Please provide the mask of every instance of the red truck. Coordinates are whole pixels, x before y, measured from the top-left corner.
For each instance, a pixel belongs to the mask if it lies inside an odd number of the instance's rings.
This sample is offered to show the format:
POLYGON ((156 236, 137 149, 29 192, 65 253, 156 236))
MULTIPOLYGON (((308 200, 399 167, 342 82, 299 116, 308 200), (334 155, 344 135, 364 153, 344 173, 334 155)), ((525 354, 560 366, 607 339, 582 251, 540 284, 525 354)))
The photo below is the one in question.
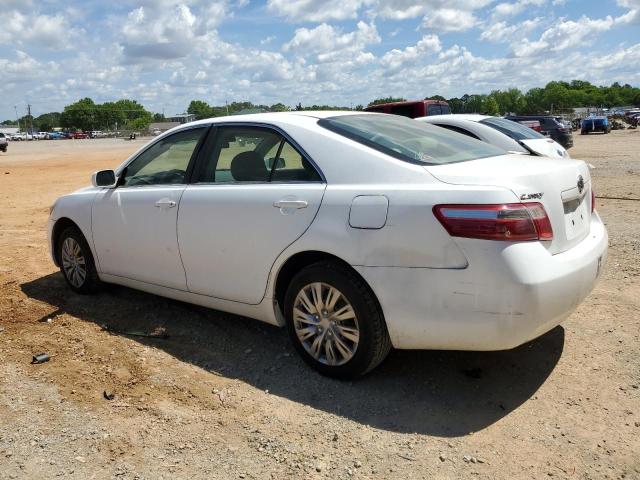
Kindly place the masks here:
POLYGON ((381 104, 371 105, 365 108, 363 111, 385 113, 399 115, 411 118, 416 118, 433 115, 450 114, 451 112, 448 104, 446 101, 426 99, 428 100, 409 101, 397 102, 381 104))

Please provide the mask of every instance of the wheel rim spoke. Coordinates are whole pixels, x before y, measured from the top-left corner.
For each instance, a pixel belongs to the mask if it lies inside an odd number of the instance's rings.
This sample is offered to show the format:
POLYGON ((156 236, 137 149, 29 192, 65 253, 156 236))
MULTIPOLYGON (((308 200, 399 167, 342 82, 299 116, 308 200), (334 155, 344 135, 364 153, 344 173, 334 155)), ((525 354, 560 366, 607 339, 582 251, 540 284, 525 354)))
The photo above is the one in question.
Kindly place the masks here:
POLYGON ((355 328, 348 327, 336 325, 335 329, 339 334, 342 337, 355 343, 359 342, 359 331, 355 328))
POLYGON ((345 296, 336 288, 331 285, 319 282, 315 282, 307 285, 298 292, 293 307, 293 322, 297 337, 306 351, 315 359, 321 363, 332 366, 343 365, 352 359, 356 352, 359 341, 359 326, 355 311, 345 296))
POLYGON ((343 321, 353 319, 355 318, 355 313, 352 308, 350 304, 345 305, 332 315, 332 319, 336 321, 343 321))

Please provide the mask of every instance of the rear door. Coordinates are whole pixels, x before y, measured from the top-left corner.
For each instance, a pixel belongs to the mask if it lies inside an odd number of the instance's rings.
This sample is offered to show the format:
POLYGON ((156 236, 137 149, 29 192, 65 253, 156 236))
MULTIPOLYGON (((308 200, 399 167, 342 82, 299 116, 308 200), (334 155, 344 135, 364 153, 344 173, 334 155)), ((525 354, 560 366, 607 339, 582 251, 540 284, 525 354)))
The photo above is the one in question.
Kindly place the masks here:
POLYGON ((194 175, 193 183, 187 187, 182 197, 178 219, 178 232, 181 255, 186 272, 188 289, 195 293, 250 304, 258 304, 264 296, 270 269, 281 252, 303 234, 315 218, 326 186, 319 172, 291 141, 283 137, 279 131, 266 127, 229 125, 217 127, 214 138, 203 151, 194 175))

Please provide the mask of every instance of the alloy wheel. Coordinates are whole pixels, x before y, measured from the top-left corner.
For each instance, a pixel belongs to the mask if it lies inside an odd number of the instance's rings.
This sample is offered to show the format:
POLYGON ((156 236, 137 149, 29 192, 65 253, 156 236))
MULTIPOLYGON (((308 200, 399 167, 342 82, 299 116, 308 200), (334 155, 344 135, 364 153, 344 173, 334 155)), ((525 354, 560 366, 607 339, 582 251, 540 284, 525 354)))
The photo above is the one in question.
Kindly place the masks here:
POLYGON ((344 295, 336 288, 325 283, 315 282, 303 287, 296 296, 293 306, 293 321, 296 334, 303 347, 315 360, 330 366, 338 366, 346 363, 353 358, 356 352, 360 338, 360 331, 357 317, 354 308, 344 295))
POLYGON ((77 288, 81 288, 87 275, 86 261, 79 243, 74 238, 68 237, 63 241, 62 248, 62 265, 66 276, 71 285, 77 288))

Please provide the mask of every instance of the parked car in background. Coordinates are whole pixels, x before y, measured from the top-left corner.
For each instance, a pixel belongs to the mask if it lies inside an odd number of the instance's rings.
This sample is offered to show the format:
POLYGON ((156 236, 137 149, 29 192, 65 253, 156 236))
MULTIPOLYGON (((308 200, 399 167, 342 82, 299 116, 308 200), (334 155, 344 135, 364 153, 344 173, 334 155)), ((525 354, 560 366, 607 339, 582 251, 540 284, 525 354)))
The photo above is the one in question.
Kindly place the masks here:
POLYGON ((1 151, 5 153, 7 152, 8 144, 7 138, 4 133, 0 132, 0 151, 1 151))
POLYGON ((43 140, 47 138, 47 132, 36 132, 38 133, 34 134, 37 138, 39 140, 43 140))
POLYGON ((526 116, 506 116, 505 118, 518 122, 536 120, 540 122, 541 128, 541 133, 547 135, 566 149, 573 147, 573 140, 572 129, 556 119, 555 117, 547 115, 528 115, 526 116))
POLYGON ((473 114, 454 114, 443 116, 422 117, 416 120, 452 130, 494 145, 510 153, 544 156, 555 158, 570 158, 566 149, 553 140, 517 122, 498 117, 473 114))
POLYGON ((80 131, 77 131, 72 133, 72 138, 75 139, 85 139, 89 138, 88 134, 84 132, 80 131))
POLYGON ((391 347, 410 349, 495 350, 512 348, 539 336, 561 323, 592 290, 605 264, 608 240, 606 229, 595 210, 590 170, 583 161, 506 154, 504 150, 460 134, 400 116, 349 112, 309 111, 222 117, 188 123, 155 138, 116 169, 94 173, 91 186, 59 198, 52 207, 47 228, 52 257, 70 288, 77 293, 91 293, 106 281, 181 300, 287 327, 295 348, 308 364, 327 375, 350 378, 370 371, 384 359, 391 347))
POLYGON ((48 132, 46 135, 46 139, 51 140, 59 140, 63 138, 63 134, 60 132, 48 132))
POLYGON ((418 101, 409 101, 372 105, 365 108, 364 111, 370 112, 385 113, 403 116, 410 118, 416 118, 434 115, 451 114, 447 101, 433 100, 420 100, 418 101))
POLYGON ((590 116, 590 117, 583 119, 581 123, 581 135, 586 135, 586 134, 598 131, 607 134, 611 131, 611 126, 607 117, 605 116, 590 116))
POLYGON ((11 137, 10 137, 12 141, 24 141, 28 139, 28 134, 23 132, 19 132, 12 134, 11 137))

